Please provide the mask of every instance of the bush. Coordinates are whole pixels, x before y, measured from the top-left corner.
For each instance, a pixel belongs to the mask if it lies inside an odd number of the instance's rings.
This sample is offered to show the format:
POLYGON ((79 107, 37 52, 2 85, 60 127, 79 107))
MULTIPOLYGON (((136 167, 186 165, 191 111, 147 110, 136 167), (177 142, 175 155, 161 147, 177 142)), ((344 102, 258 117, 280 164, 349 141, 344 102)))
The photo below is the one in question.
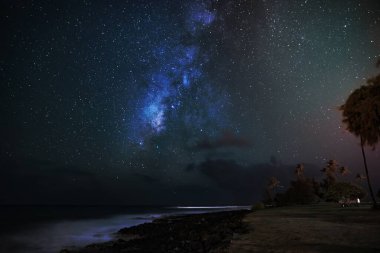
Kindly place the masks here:
POLYGON ((264 203, 260 202, 258 202, 254 204, 251 208, 251 210, 260 210, 265 209, 265 207, 264 203))
POLYGON ((289 188, 285 193, 276 195, 276 201, 278 205, 301 204, 309 204, 317 202, 320 198, 316 195, 316 191, 314 181, 309 179, 305 179, 303 180, 299 180, 291 182, 291 186, 289 188))
POLYGON ((364 189, 359 186, 355 185, 351 183, 344 182, 340 182, 339 183, 335 183, 335 184, 330 186, 327 192, 326 196, 326 200, 329 201, 334 201, 338 202, 339 200, 346 199, 352 199, 361 198, 365 197, 366 194, 364 189))

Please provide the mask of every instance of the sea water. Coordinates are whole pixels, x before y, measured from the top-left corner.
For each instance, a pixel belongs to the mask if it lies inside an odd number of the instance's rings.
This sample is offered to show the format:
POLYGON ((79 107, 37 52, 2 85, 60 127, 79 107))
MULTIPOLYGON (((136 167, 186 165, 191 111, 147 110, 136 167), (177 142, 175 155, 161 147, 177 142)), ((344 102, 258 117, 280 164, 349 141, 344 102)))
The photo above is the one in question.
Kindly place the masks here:
POLYGON ((168 207, 138 207, 116 206, 0 206, 0 252, 15 253, 54 253, 59 251, 64 248, 72 248, 84 246, 93 243, 97 243, 109 241, 115 238, 115 233, 122 228, 129 227, 152 221, 154 219, 164 216, 170 215, 202 213, 216 211, 248 208, 240 206, 227 206, 209 207, 205 206, 199 207, 195 206, 189 207, 184 206, 168 207))

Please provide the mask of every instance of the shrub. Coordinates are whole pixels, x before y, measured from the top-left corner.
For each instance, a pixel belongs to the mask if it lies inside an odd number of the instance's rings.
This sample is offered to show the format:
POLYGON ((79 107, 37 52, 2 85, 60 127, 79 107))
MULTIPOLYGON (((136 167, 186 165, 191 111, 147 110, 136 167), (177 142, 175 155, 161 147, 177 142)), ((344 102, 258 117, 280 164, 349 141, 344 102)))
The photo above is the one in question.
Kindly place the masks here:
POLYGON ((265 207, 264 203, 260 202, 258 202, 254 204, 251 208, 251 210, 260 210, 265 209, 265 207))
POLYGON ((338 201, 344 199, 352 199, 361 198, 365 197, 366 194, 364 189, 357 185, 351 184, 353 183, 343 182, 338 182, 331 186, 328 191, 326 195, 326 200, 329 201, 338 201))
POLYGON ((301 204, 308 204, 318 202, 319 198, 316 194, 315 184, 313 180, 307 179, 303 180, 291 181, 291 185, 287 191, 283 194, 277 194, 276 199, 276 201, 278 205, 301 204))

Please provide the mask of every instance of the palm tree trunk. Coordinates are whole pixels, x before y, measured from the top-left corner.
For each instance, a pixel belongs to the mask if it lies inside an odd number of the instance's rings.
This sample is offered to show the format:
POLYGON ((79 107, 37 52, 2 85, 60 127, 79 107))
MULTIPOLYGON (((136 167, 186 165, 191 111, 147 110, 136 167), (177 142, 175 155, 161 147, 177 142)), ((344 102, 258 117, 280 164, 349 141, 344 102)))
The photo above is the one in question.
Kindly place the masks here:
POLYGON ((361 147, 362 153, 365 169, 367 181, 369 187, 370 193, 373 203, 373 207, 376 208, 377 206, 376 198, 375 198, 370 181, 368 170, 368 169, 364 147, 363 139, 364 138, 360 137, 361 141, 361 147))

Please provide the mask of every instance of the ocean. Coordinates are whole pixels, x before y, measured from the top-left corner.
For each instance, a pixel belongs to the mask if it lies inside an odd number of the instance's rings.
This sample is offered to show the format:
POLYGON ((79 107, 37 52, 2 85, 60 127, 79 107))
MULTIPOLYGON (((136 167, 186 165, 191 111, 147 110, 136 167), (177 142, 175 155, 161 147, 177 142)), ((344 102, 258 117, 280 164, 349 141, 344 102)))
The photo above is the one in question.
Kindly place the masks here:
POLYGON ((142 207, 130 206, 52 206, 0 206, 0 252, 9 253, 56 253, 64 248, 79 247, 94 243, 105 242, 113 239, 115 232, 124 227, 129 227, 152 221, 153 219, 169 215, 201 213, 228 210, 249 208, 244 206, 222 206, 206 207, 188 206, 156 207, 146 206, 142 207))

